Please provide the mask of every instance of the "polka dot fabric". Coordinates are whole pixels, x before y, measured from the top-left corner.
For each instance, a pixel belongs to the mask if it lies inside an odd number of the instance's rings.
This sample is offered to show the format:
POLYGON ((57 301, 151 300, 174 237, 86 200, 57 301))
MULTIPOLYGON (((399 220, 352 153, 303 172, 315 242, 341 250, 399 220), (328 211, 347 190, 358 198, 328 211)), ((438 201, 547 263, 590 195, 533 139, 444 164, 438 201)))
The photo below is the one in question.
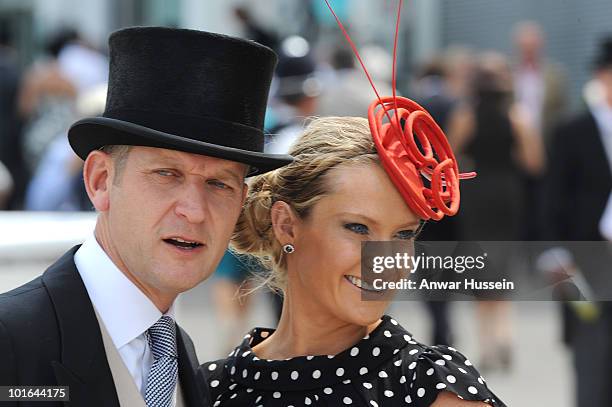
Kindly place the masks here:
POLYGON ((270 329, 256 328, 246 335, 242 343, 226 359, 205 364, 199 368, 210 389, 214 406, 262 406, 269 407, 284 406, 430 406, 441 391, 449 391, 466 400, 482 401, 496 407, 506 406, 488 388, 485 381, 467 358, 453 348, 444 346, 426 346, 414 340, 411 335, 389 316, 384 316, 380 325, 370 334, 351 347, 336 355, 304 356, 281 360, 261 360, 252 353, 252 348, 264 340, 274 331, 270 329))

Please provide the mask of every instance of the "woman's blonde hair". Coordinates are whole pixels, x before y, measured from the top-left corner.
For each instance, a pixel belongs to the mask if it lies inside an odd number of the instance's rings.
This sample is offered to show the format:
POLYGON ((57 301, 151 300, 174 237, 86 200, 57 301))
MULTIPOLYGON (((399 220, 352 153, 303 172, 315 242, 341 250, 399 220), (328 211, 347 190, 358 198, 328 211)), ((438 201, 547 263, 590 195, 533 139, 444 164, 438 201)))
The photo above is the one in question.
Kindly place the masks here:
POLYGON ((368 122, 365 118, 347 117, 327 117, 313 119, 289 152, 295 159, 293 163, 273 171, 254 177, 250 183, 248 195, 231 241, 233 251, 254 256, 268 269, 262 283, 277 291, 282 291, 286 284, 286 265, 281 246, 274 234, 271 218, 271 208, 275 201, 285 201, 301 219, 307 218, 313 206, 323 197, 330 192, 327 177, 328 172, 339 165, 352 164, 379 163, 378 156, 370 131, 368 122))

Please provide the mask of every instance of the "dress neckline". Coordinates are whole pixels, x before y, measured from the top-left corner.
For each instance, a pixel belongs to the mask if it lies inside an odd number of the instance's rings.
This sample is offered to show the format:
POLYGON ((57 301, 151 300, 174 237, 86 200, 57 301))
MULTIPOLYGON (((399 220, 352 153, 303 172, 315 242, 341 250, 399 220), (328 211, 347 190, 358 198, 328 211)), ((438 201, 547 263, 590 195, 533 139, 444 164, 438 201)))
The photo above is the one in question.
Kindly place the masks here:
POLYGON ((267 360, 258 358, 251 349, 268 338, 275 330, 257 327, 244 337, 243 341, 226 359, 225 366, 232 380, 249 388, 265 390, 283 389, 287 391, 308 390, 335 385, 341 382, 348 384, 352 380, 371 372, 397 355, 406 346, 414 347, 408 354, 416 360, 423 347, 396 321, 388 315, 384 315, 381 322, 371 333, 343 351, 334 355, 299 356, 283 360, 267 360))

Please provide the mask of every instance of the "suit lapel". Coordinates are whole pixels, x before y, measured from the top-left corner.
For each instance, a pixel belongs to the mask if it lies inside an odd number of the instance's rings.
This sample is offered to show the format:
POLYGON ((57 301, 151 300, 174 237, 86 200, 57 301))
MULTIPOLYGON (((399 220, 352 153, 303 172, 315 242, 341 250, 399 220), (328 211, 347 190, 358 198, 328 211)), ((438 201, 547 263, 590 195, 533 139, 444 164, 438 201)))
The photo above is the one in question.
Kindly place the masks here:
POLYGON ((54 307, 59 327, 61 344, 61 360, 52 362, 58 385, 70 385, 70 402, 66 405, 79 406, 83 405, 92 406, 119 407, 118 401, 111 372, 107 361, 100 330, 93 308, 82 281, 74 263, 73 257, 79 246, 73 248, 62 257, 43 274, 42 281, 48 292, 54 307))
POLYGON ((612 166, 607 155, 607 151, 603 143, 601 132, 593 115, 589 112, 585 119, 584 125, 585 131, 578 137, 591 137, 590 142, 584 143, 590 148, 586 152, 586 160, 592 160, 593 169, 606 179, 610 179, 611 175, 611 168, 612 166))
MULTIPOLYGON (((116 407, 120 406, 103 343, 100 328, 92 305, 74 262, 73 257, 79 246, 70 250, 44 273, 42 279, 54 306, 59 328, 61 341, 61 360, 52 362, 58 385, 70 385, 70 399, 69 406, 93 406, 116 407)), ((203 380, 199 380, 196 374, 198 362, 193 344, 185 331, 178 327, 177 332, 177 345, 179 369, 179 375, 186 405, 192 407, 199 407, 208 405, 207 389, 203 380)))
POLYGON ((178 356, 179 376, 186 406, 193 407, 208 406, 207 389, 203 380, 198 380, 196 373, 198 366, 198 361, 193 344, 183 328, 177 327, 177 346, 178 356))

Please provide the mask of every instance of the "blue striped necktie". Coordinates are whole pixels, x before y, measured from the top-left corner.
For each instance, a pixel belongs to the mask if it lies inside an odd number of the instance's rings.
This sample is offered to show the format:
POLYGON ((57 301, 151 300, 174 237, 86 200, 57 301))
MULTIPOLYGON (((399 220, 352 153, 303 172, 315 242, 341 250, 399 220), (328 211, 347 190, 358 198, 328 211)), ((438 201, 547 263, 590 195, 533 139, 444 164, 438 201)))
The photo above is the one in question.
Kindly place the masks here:
POLYGON ((147 407, 171 407, 178 376, 178 366, 176 344, 176 326, 174 321, 171 317, 164 315, 147 331, 148 335, 149 344, 154 360, 148 375, 145 393, 145 400, 147 407))

